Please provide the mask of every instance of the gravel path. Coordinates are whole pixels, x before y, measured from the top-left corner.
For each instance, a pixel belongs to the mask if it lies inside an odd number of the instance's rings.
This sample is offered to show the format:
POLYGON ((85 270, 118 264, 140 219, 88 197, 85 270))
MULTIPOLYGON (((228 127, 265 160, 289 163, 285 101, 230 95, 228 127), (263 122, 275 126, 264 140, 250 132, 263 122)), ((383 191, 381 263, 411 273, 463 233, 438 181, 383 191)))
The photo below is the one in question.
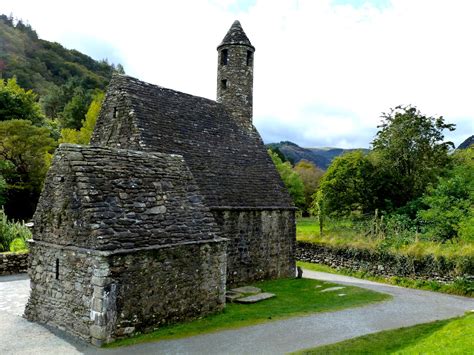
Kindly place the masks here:
POLYGON ((304 276, 344 284, 353 285, 393 295, 393 300, 361 307, 333 312, 321 313, 211 334, 176 340, 169 340, 117 349, 98 349, 67 336, 63 333, 26 321, 21 316, 28 294, 29 282, 27 276, 0 276, 0 354, 101 354, 105 355, 126 354, 262 354, 279 354, 336 342, 365 334, 457 316, 474 309, 474 299, 403 288, 343 276, 305 270, 304 276))

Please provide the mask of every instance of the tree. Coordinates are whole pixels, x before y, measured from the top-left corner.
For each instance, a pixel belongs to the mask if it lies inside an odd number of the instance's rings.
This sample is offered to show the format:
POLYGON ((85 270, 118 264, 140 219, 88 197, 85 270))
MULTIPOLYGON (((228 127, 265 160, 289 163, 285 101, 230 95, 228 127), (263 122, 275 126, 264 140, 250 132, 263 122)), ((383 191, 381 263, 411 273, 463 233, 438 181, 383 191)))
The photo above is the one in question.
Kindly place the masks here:
POLYGON ((389 197, 395 207, 400 207, 423 194, 429 184, 435 182, 437 177, 449 162, 448 152, 450 147, 455 147, 451 142, 443 142, 444 137, 443 133, 444 129, 454 130, 455 125, 445 123, 443 117, 430 117, 423 115, 414 107, 408 106, 404 107, 398 106, 387 114, 382 114, 382 122, 372 144, 374 152, 378 153, 380 158, 380 168, 384 170, 386 177, 390 177, 391 192, 389 197))
POLYGON ((361 151, 354 151, 337 157, 333 160, 326 173, 321 179, 318 197, 317 195, 312 197, 319 200, 315 202, 320 208, 323 203, 325 214, 346 215, 354 212, 365 213, 373 210, 376 202, 376 197, 374 191, 374 185, 377 183, 374 181, 375 169, 370 159, 361 151))
POLYGON ((77 87, 74 92, 74 94, 71 99, 66 105, 64 109, 60 115, 60 123, 62 128, 71 128, 77 130, 81 128, 83 121, 87 112, 90 101, 90 99, 83 88, 77 87))
POLYGON ((61 138, 59 139, 59 143, 69 143, 82 144, 86 145, 90 143, 90 141, 101 107, 105 94, 100 91, 95 94, 86 114, 85 118, 82 122, 82 127, 78 130, 67 128, 61 130, 61 138))
POLYGON ((5 81, 0 79, 0 121, 4 121, 8 120, 17 119, 29 120, 36 125, 41 125, 43 121, 44 117, 41 111, 41 107, 37 102, 37 95, 30 90, 25 90, 18 85, 15 78, 13 78, 5 81))
POLYGON ((316 167, 315 164, 306 160, 301 160, 294 166, 294 170, 300 177, 303 183, 304 187, 304 199, 305 197, 304 213, 309 214, 313 200, 313 195, 316 191, 319 186, 320 181, 323 175, 324 175, 324 171, 316 167))
POLYGON ((293 170, 291 164, 288 162, 282 162, 278 155, 270 150, 268 150, 268 154, 269 154, 283 182, 287 188, 294 201, 295 205, 300 208, 304 207, 305 200, 304 199, 304 186, 302 181, 298 174, 293 170))
POLYGON ((453 155, 454 167, 445 176, 440 178, 437 184, 429 188, 427 193, 421 199, 429 208, 419 211, 418 215, 425 227, 426 234, 431 238, 440 241, 446 241, 458 237, 468 240, 474 241, 473 226, 471 223, 474 219, 474 148, 469 148, 464 151, 458 151, 453 155))
POLYGON ((56 143, 50 136, 50 131, 44 127, 37 127, 27 120, 10 120, 0 122, 0 158, 2 171, 0 171, 8 184, 7 199, 5 210, 10 217, 19 218, 26 218, 31 217, 41 190, 42 184, 51 159, 51 155, 56 143))

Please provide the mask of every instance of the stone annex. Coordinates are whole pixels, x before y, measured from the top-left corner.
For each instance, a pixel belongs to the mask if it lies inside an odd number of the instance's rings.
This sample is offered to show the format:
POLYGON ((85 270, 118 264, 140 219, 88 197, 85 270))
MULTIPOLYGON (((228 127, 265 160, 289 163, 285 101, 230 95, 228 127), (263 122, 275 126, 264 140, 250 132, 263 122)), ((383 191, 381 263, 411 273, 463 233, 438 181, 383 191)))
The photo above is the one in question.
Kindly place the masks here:
POLYGON ((55 326, 97 345, 140 331, 147 331, 168 323, 194 318, 224 309, 226 287, 243 285, 257 280, 295 276, 295 207, 275 168, 257 131, 252 123, 252 104, 254 48, 236 20, 218 47, 217 102, 146 83, 124 75, 115 75, 108 88, 90 146, 63 144, 56 151, 34 218, 34 238, 30 243, 30 262, 31 294, 24 315, 30 320, 55 326))

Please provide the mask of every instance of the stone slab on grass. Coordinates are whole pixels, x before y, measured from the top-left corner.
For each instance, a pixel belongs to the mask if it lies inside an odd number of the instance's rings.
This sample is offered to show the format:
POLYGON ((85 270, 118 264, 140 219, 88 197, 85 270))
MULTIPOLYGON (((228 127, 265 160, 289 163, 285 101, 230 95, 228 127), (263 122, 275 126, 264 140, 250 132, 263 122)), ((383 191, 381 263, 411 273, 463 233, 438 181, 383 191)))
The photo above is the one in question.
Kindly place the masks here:
POLYGON ((340 290, 346 288, 341 286, 339 287, 332 287, 325 289, 319 292, 328 292, 340 290))
POLYGON ((261 292, 261 289, 256 287, 250 286, 242 286, 244 287, 235 288, 230 290, 230 291, 238 293, 247 294, 257 294, 261 292))
POLYGON ((236 299, 241 298, 244 296, 242 293, 235 292, 231 291, 227 291, 226 294, 226 301, 229 302, 234 302, 236 299))
POLYGON ((249 304, 258 302, 264 300, 274 297, 275 297, 275 294, 264 292, 262 293, 260 293, 253 295, 241 298, 235 300, 235 302, 240 303, 249 304))

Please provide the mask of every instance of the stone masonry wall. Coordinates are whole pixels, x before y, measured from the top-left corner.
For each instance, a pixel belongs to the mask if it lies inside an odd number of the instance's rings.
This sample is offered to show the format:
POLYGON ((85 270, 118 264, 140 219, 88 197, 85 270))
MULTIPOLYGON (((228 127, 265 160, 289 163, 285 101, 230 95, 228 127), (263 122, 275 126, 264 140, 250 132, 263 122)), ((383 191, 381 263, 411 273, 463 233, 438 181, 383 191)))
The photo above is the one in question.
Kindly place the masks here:
POLYGON ((258 280, 291 277, 295 275, 295 261, 294 257, 295 239, 295 218, 293 210, 271 210, 243 209, 223 210, 213 209, 214 218, 222 230, 223 235, 230 239, 227 251, 227 284, 232 286, 243 284, 258 280))
POLYGON ((4 275, 8 275, 22 273, 26 273, 28 268, 28 253, 0 253, 0 276, 4 275))
POLYGON ((106 265, 104 257, 92 255, 78 249, 72 249, 60 248, 53 245, 39 242, 30 242, 30 263, 29 274, 31 282, 31 291, 29 300, 25 311, 25 315, 27 319, 58 327, 86 340, 90 341, 90 326, 94 324, 91 315, 92 300, 94 293, 103 292, 100 290, 95 290, 95 286, 92 282, 95 273, 106 265))
POLYGON ((117 286, 115 328, 111 334, 111 338, 118 338, 137 331, 150 331, 166 324, 192 319, 222 310, 225 305, 226 243, 220 242, 214 242, 202 243, 184 244, 167 248, 144 251, 128 254, 119 254, 109 257, 110 263, 110 277, 117 286))
POLYGON ((30 243, 31 257, 31 266, 29 271, 32 289, 25 313, 27 319, 55 326, 96 345, 102 344, 138 331, 152 330, 162 325, 193 318, 221 310, 225 307, 226 243, 221 241, 183 243, 178 245, 162 246, 116 252, 97 251, 72 247, 62 247, 43 242, 34 242, 30 243))
POLYGON ((335 268, 343 268, 356 271, 368 272, 376 276, 389 277, 397 276, 423 280, 430 280, 444 282, 452 282, 458 277, 462 276, 472 278, 474 265, 472 260, 467 260, 462 265, 458 265, 455 261, 442 258, 435 258, 431 256, 417 257, 405 255, 397 255, 386 252, 343 247, 333 247, 312 243, 302 242, 298 242, 296 250, 296 259, 301 261, 317 263, 323 264, 335 268))
POLYGON ((249 46, 243 45, 227 44, 219 47, 217 85, 217 102, 224 104, 235 119, 245 127, 252 127, 253 102, 253 66, 254 60, 253 58, 254 48, 249 46), (227 64, 223 65, 222 57, 224 51, 227 51, 227 64), (247 59, 250 54, 251 58, 247 59))

